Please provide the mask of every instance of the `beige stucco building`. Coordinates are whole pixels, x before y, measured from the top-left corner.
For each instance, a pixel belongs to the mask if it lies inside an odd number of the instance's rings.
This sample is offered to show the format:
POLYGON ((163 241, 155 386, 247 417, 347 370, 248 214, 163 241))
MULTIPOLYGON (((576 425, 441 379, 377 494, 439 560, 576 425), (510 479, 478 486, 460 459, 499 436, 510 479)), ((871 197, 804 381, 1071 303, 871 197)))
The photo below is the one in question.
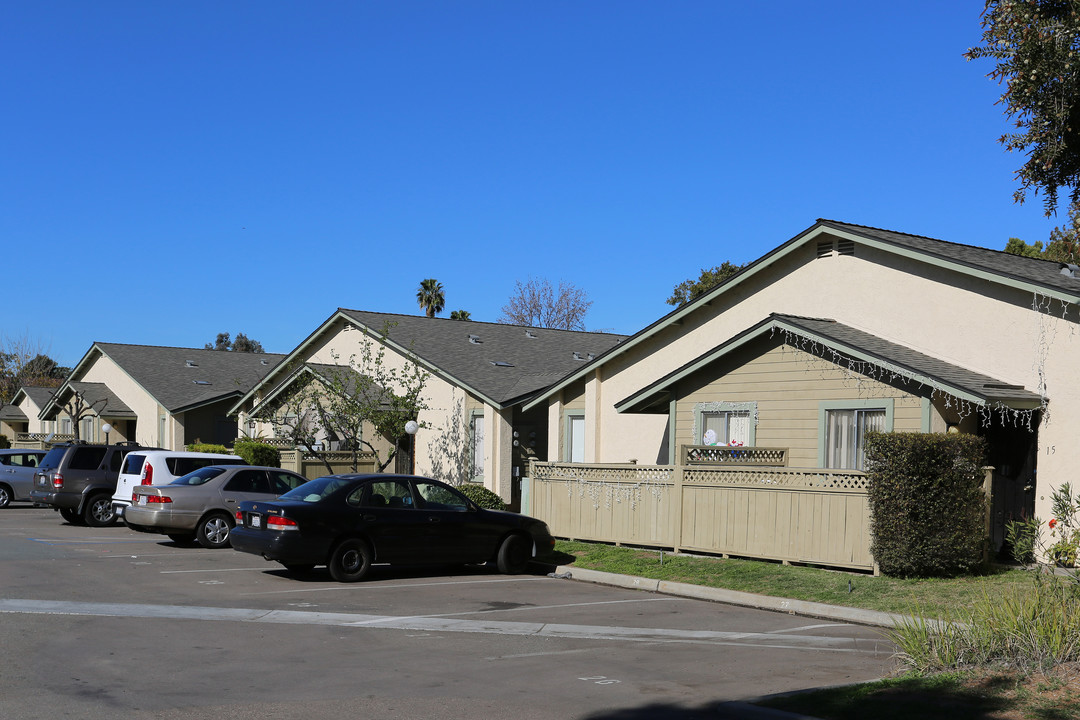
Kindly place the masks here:
POLYGON ((996 541, 1005 521, 1027 511, 1049 518, 1050 489, 1069 479, 1080 462, 1080 447, 1071 441, 1080 425, 1078 304, 1080 300, 1080 270, 1061 264, 863 226, 821 220, 705 294, 680 307, 570 374, 527 403, 524 410, 544 409, 551 442, 546 460, 606 463, 673 463, 681 446, 714 442, 785 448, 789 466, 859 469, 862 435, 866 430, 960 431, 987 437, 994 473, 996 541))

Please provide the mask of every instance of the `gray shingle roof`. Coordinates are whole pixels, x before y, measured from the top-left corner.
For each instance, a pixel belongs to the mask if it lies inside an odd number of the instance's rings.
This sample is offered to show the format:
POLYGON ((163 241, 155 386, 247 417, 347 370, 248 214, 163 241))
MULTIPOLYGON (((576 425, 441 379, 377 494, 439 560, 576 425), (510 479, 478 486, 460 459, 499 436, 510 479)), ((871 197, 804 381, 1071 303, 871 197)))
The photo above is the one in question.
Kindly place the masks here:
MULTIPOLYGON (((43 408, 55 393, 57 388, 36 386, 23 386, 18 389, 13 400, 17 400, 20 394, 27 396, 37 408, 43 408)), ((0 420, 9 421, 25 422, 29 420, 25 412, 21 410, 17 404, 11 404, 0 407, 0 420)))
MULTIPOLYGON (((136 413, 120 400, 110 388, 103 383, 73 381, 67 386, 81 393, 85 403, 94 407, 97 415, 101 417, 126 419, 137 418, 136 413)), ((67 397, 66 389, 63 398, 67 397)))
POLYGON ((1062 264, 1058 262, 1026 257, 981 247, 959 244, 932 238, 819 218, 818 224, 893 245, 899 248, 911 249, 925 255, 959 263, 968 267, 1070 293, 1080 295, 1080 272, 1076 278, 1061 274, 1062 264))
POLYGON ((171 412, 181 411, 230 397, 238 397, 248 391, 283 359, 284 355, 267 353, 251 353, 183 348, 101 343, 96 343, 96 347, 111 358, 160 403, 171 412))
POLYGON ((28 417, 26 415, 18 406, 9 404, 7 405, 0 406, 0 421, 9 421, 24 422, 28 421, 28 417))
POLYGON ((512 404, 545 388, 564 375, 618 344, 626 336, 614 334, 534 328, 524 326, 350 310, 341 308, 339 312, 380 334, 387 323, 397 323, 389 331, 390 340, 415 354, 429 365, 440 370, 458 382, 503 405, 512 404))

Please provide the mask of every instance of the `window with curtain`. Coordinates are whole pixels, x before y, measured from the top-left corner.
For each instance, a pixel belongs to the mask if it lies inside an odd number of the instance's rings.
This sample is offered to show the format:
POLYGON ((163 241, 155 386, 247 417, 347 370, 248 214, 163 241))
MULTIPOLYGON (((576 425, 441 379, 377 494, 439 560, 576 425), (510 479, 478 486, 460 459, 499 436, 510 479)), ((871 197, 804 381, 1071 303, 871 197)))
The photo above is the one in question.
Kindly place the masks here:
POLYGON ((865 470, 865 434, 871 431, 885 431, 886 412, 885 408, 870 408, 866 409, 830 410, 826 411, 826 468, 865 470))
POLYGON ((716 434, 716 444, 729 445, 733 442, 743 445, 750 445, 750 433, 751 413, 745 409, 737 411, 726 411, 702 412, 701 419, 700 436, 696 439, 699 444, 705 444, 706 433, 711 430, 716 434))

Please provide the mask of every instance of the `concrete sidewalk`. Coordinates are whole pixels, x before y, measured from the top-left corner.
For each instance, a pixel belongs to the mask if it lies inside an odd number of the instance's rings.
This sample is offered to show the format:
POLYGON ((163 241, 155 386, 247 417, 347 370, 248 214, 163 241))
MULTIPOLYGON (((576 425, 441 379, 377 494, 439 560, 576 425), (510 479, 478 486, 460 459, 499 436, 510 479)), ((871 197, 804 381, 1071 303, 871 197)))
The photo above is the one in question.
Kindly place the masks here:
POLYGON ((676 596, 821 618, 839 620, 859 624, 892 628, 906 616, 883 612, 761 595, 737 591, 623 575, 569 566, 558 566, 549 576, 646 591, 676 596))

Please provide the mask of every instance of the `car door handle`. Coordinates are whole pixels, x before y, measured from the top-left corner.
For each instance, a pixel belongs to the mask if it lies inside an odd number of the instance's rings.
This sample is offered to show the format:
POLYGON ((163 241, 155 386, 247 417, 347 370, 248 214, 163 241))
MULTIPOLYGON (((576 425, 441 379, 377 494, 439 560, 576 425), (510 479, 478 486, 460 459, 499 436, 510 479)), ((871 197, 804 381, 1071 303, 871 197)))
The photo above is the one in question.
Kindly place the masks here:
POLYGON ((225 501, 228 504, 234 504, 237 502, 235 501, 237 500, 233 499, 226 498, 225 501))
POLYGON ((363 515, 361 519, 365 522, 374 522, 376 518, 375 517, 374 515, 363 515))
POLYGON ((437 517, 433 516, 429 516, 428 518, 428 522, 435 523, 437 523, 441 521, 441 519, 437 517))

